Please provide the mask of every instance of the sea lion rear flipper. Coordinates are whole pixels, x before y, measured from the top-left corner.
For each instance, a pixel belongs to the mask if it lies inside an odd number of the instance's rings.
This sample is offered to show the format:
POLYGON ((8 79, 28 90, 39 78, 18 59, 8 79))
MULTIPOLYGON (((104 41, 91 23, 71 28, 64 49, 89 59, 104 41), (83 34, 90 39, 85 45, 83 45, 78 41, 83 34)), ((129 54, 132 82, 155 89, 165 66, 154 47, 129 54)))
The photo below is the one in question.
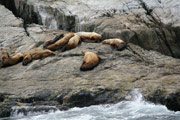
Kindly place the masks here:
POLYGON ((61 35, 57 35, 52 41, 53 43, 52 44, 59 40, 60 39, 64 37, 64 34, 59 34, 61 35))
POLYGON ((46 42, 45 43, 43 46, 44 50, 45 49, 50 45, 54 44, 55 43, 60 39, 64 37, 64 34, 59 34, 61 35, 57 35, 53 40, 50 40, 46 42))

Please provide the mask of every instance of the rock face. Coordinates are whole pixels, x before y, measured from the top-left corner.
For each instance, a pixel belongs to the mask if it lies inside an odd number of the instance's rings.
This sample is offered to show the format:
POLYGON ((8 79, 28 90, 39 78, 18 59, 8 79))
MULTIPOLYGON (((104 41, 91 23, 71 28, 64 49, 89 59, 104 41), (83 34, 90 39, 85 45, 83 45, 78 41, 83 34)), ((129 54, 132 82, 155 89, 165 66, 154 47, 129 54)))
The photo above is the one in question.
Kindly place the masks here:
POLYGON ((46 1, 42 0, 5 0, 0 0, 0 3, 4 4, 16 14, 25 20, 25 23, 37 23, 42 24, 49 28, 60 29, 71 31, 95 31, 102 34, 104 38, 109 38, 116 37, 121 38, 127 41, 138 45, 148 50, 154 50, 173 57, 180 58, 180 35, 179 37, 180 29, 180 17, 179 8, 180 4, 178 0, 165 1, 161 0, 112 0, 108 1, 104 0, 99 1, 93 0, 85 1, 87 0, 50 0, 46 1))
MULTIPOLYGON (((125 99, 129 92, 136 88, 140 90, 145 98, 148 100, 166 105, 169 109, 176 110, 180 110, 179 96, 180 92, 179 88, 180 84, 180 60, 150 50, 148 51, 133 44, 129 44, 132 49, 139 54, 134 54, 131 50, 127 49, 120 51, 113 50, 109 45, 105 45, 101 43, 83 43, 74 49, 64 52, 56 51, 56 57, 51 57, 41 60, 35 60, 27 66, 22 66, 22 63, 6 68, 0 68, 0 117, 6 117, 10 115, 13 106, 24 106, 47 105, 56 106, 61 109, 65 109, 76 106, 80 107, 92 105, 96 104, 111 103, 117 102, 125 99), (88 50, 97 53, 102 60, 100 64, 91 71, 83 72, 79 69, 83 60, 82 50, 88 50)), ((167 50, 166 54, 171 51, 167 47, 166 42, 170 45, 170 42, 176 46, 175 40, 179 40, 178 37, 173 30, 177 30, 178 34, 178 15, 171 17, 175 20, 174 24, 170 25, 167 17, 163 16, 159 18, 160 22, 155 23, 153 19, 157 19, 152 17, 156 9, 159 13, 161 10, 156 8, 155 0, 151 0, 150 3, 139 1, 123 0, 118 2, 121 3, 112 5, 114 12, 109 10, 111 7, 102 2, 102 6, 98 7, 90 2, 86 4, 82 1, 76 2, 70 5, 66 2, 58 1, 59 0, 46 2, 38 1, 43 6, 48 5, 51 7, 57 8, 63 11, 63 15, 68 15, 64 11, 69 10, 72 10, 68 12, 79 18, 86 16, 87 19, 75 25, 81 24, 85 27, 80 29, 90 31, 94 30, 103 34, 104 38, 119 37, 134 42, 140 42, 141 46, 146 48, 151 46, 151 45, 158 49, 163 48, 167 50), (75 6, 77 3, 80 8, 85 9, 81 14, 79 9, 75 6), (96 9, 89 11, 89 5, 96 9), (135 16, 139 12, 139 17, 135 16), (104 8, 108 10, 100 10, 104 8), (143 19, 146 21, 138 21, 143 19), (162 46, 158 46, 160 42, 162 46), (164 42, 165 37, 167 41, 164 42)), ((6 48, 11 55, 17 52, 25 52, 31 48, 36 47, 42 47, 43 41, 54 38, 57 35, 67 31, 48 29, 40 25, 34 24, 28 25, 24 24, 23 20, 15 17, 10 11, 0 4, 0 16, 2 16, 0 20, 0 47, 6 48)), ((27 0, 26 2, 22 0, 14 0, 19 15, 23 9, 36 9, 26 6, 33 5, 37 5, 35 1, 27 0), (23 3, 23 8, 21 8, 23 3)), ((159 5, 163 4, 173 6, 176 2, 175 0, 168 3, 161 1, 159 5)), ((77 28, 66 24, 65 26, 72 29, 77 28)), ((53 15, 52 19, 56 19, 53 15)), ((51 11, 47 8, 46 10, 51 11)))

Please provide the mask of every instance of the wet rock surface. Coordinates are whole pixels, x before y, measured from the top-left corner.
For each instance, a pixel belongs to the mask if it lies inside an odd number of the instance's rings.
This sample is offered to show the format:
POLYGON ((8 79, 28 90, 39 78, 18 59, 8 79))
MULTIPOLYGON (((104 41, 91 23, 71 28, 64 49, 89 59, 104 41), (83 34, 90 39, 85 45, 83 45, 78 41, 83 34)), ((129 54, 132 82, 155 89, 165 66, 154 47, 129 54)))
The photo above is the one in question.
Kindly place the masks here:
MULTIPOLYGON (((180 60, 167 56, 161 54, 157 52, 149 50, 149 51, 132 44, 129 44, 134 51, 135 51, 142 56, 140 57, 127 49, 120 51, 113 50, 110 46, 99 43, 83 43, 76 48, 64 52, 56 51, 56 56, 47 58, 42 60, 35 60, 27 66, 22 66, 22 63, 6 68, 0 68, 0 113, 0 117, 6 117, 10 115, 13 106, 32 106, 43 105, 56 106, 62 110, 76 106, 81 107, 97 104, 114 103, 125 99, 129 92, 136 88, 140 90, 145 98, 156 103, 160 103, 165 105, 170 109, 175 110, 179 110, 180 106, 179 100, 180 72, 180 60), (81 72, 80 69, 83 59, 82 50, 88 50, 97 53, 102 60, 100 64, 91 71, 81 72), (140 58, 143 57, 144 61, 140 58)), ((150 43, 157 46, 153 42, 157 43, 156 35, 153 37, 154 32, 159 31, 162 35, 161 27, 156 27, 154 22, 147 20, 150 24, 144 24, 135 20, 136 16, 130 11, 132 9, 126 9, 127 13, 127 17, 124 10, 121 15, 120 13, 111 15, 109 12, 102 16, 100 8, 95 7, 92 14, 91 10, 88 16, 101 15, 85 21, 83 25, 82 30, 90 31, 94 30, 100 33, 102 33, 104 38, 119 37, 131 42, 139 41, 143 46, 151 46, 150 43), (124 25, 127 21, 129 28, 125 29, 124 25), (140 36, 141 36, 144 41, 140 42, 140 36), (98 15, 93 12, 98 10, 98 15), (141 32, 147 32, 148 36, 141 32)), ((0 17, 0 42, 0 46, 6 49, 11 55, 17 52, 25 52, 31 48, 36 47, 42 47, 43 41, 51 39, 60 34, 67 31, 49 29, 37 24, 25 25, 22 19, 15 17, 11 11, 10 11, 0 4, 0 17)), ((120 2, 122 5, 129 6, 133 8, 139 8, 142 16, 146 16, 144 19, 151 17, 143 13, 147 13, 143 7, 144 1, 131 1, 125 0, 120 2), (135 2, 137 6, 133 6, 135 2), (140 5, 142 7, 136 7, 140 5)), ((67 5, 71 6, 62 8, 66 10, 71 8, 75 15, 83 15, 82 13, 78 13, 77 7, 61 1, 48 2, 52 6, 56 3, 58 7, 67 5)), ((169 34, 168 40, 173 40, 170 42, 174 43, 174 40, 180 40, 173 37, 169 34)), ((178 13, 175 18, 177 17, 176 24, 172 24, 178 29, 178 13)), ((163 25, 169 25, 168 19, 167 21, 163 21, 163 25)), ((38 0, 42 5, 46 5, 48 3, 38 0)), ((148 9, 155 4, 149 3, 144 6, 149 5, 148 9)), ((76 4, 82 5, 81 1, 73 4, 76 4)), ((33 4, 28 0, 27 4, 33 4)), ((166 45, 163 47, 168 50, 166 45)), ((69 28, 73 28, 71 25, 69 28)), ((152 3, 155 1, 151 0, 152 3)), ((160 42, 165 44, 163 41, 160 42)), ((81 8, 86 8, 85 6, 81 8)), ((168 29, 172 27, 171 25, 168 29)))

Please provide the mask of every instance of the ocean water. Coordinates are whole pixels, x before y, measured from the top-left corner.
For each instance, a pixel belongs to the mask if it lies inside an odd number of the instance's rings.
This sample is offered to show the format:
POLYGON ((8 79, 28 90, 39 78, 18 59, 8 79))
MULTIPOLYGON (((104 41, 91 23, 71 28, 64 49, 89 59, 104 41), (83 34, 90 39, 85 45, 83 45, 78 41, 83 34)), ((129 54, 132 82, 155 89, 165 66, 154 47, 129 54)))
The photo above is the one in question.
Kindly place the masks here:
POLYGON ((123 101, 116 104, 98 105, 88 107, 80 108, 74 108, 70 109, 67 111, 60 111, 52 112, 44 114, 44 113, 39 114, 39 113, 34 115, 32 114, 25 116, 21 114, 13 114, 11 118, 3 119, 6 120, 180 120, 180 112, 177 112, 169 111, 165 106, 161 105, 155 105, 155 104, 144 101, 142 96, 139 92, 135 91, 133 92, 134 96, 132 100, 130 101, 123 101))

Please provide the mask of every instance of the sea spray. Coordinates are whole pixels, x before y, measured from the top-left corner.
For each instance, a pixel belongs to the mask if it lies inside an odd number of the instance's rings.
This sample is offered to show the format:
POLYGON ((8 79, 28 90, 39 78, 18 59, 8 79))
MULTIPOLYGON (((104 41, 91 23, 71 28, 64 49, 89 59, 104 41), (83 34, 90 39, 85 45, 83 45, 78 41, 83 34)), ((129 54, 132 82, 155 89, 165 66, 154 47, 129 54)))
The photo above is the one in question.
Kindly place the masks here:
POLYGON ((29 115, 25 117, 19 117, 12 119, 15 120, 173 120, 179 120, 180 114, 180 112, 177 112, 169 111, 165 106, 161 105, 156 105, 152 103, 148 102, 144 100, 141 93, 137 90, 131 92, 130 95, 132 99, 128 101, 122 101, 116 104, 99 105, 89 106, 91 107, 78 108, 74 108, 70 109, 67 111, 61 111, 51 112, 47 114, 35 115, 36 116, 29 115))

